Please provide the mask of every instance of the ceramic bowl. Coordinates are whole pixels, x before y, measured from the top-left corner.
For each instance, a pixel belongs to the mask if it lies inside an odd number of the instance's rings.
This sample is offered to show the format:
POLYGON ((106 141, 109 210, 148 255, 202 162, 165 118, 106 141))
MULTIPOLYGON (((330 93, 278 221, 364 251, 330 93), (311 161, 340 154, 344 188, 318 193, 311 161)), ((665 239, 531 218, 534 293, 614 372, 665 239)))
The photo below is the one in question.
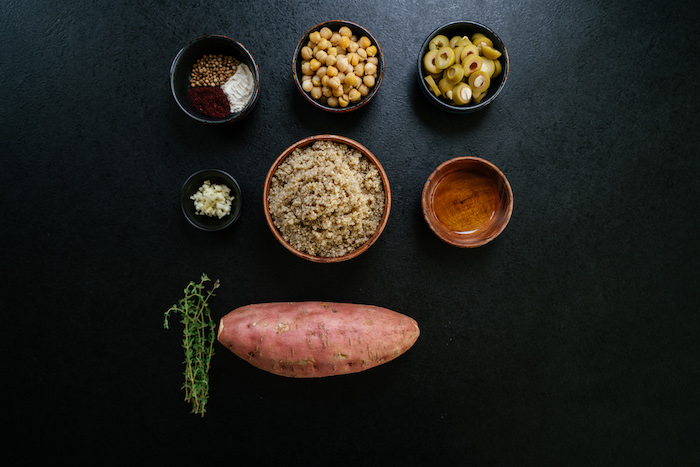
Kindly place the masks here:
POLYGON ((496 238, 506 227, 511 217, 513 209, 513 194, 510 184, 504 174, 491 162, 475 156, 465 156, 451 159, 438 166, 425 183, 422 193, 422 212, 429 227, 441 240, 453 246, 467 248, 482 246, 496 238))
POLYGON ((308 30, 300 40, 296 47, 292 61, 292 68, 293 78, 297 88, 307 101, 316 107, 325 111, 336 113, 344 113, 359 109, 368 103, 377 93, 382 82, 384 73, 384 56, 381 48, 375 37, 365 28, 355 23, 349 21, 335 20, 321 23, 308 30), (311 95, 302 88, 302 76, 303 78, 302 65, 303 59, 301 55, 302 48, 308 45, 310 34, 316 31, 320 31, 324 27, 328 27, 332 32, 336 32, 343 26, 347 26, 358 39, 364 36, 368 37, 372 44, 376 46, 377 50, 376 56, 378 60, 375 85, 369 89, 369 93, 358 101, 350 104, 345 107, 333 107, 322 101, 314 99, 311 95))
POLYGON ((182 211, 189 223, 201 230, 210 231, 217 231, 222 230, 230 226, 237 221, 241 214, 242 200, 240 187, 236 180, 229 174, 223 170, 215 169, 207 169, 196 172, 189 177, 182 186, 180 202, 182 211), (234 198, 231 208, 231 213, 220 219, 216 216, 212 217, 196 214, 196 209, 193 201, 190 197, 196 193, 207 179, 212 184, 219 184, 228 186, 231 190, 231 194, 234 198))
POLYGON ((196 121, 211 125, 217 125, 228 124, 239 121, 251 112, 257 102, 260 91, 260 73, 256 62, 247 48, 240 43, 228 37, 221 35, 206 35, 193 40, 178 52, 171 65, 170 76, 171 92, 179 108, 187 115, 196 121), (191 70, 196 61, 206 54, 222 54, 233 57, 248 66, 253 76, 254 82, 253 94, 245 107, 239 112, 231 113, 223 118, 215 118, 200 113, 190 102, 189 95, 191 70))
POLYGON ((265 180, 263 192, 263 200, 264 214, 268 225, 272 233, 282 246, 295 255, 306 260, 318 263, 335 263, 349 260, 358 256, 364 252, 375 243, 383 231, 387 223, 391 205, 391 192, 387 175, 379 161, 369 150, 357 142, 349 138, 333 135, 318 135, 305 138, 293 144, 280 154, 271 167, 265 180), (378 227, 370 239, 358 248, 342 256, 334 257, 328 257, 314 256, 295 248, 287 242, 274 224, 270 211, 269 193, 274 173, 283 161, 295 150, 312 144, 317 141, 331 141, 341 143, 357 150, 377 167, 382 180, 385 194, 385 203, 384 212, 378 227))
POLYGON ((417 75, 420 89, 429 101, 439 108, 450 113, 459 114, 471 113, 483 109, 493 102, 504 88, 509 72, 509 59, 507 50, 505 45, 499 36, 487 26, 471 21, 455 21, 439 27, 432 32, 424 41, 419 52, 417 66, 417 75), (458 105, 443 96, 436 96, 425 79, 428 74, 423 64, 423 59, 430 49, 430 41, 438 35, 443 35, 450 39, 456 36, 467 36, 471 38, 474 33, 482 33, 491 40, 495 49, 502 53, 500 60, 502 67, 501 73, 497 76, 492 78, 486 94, 479 103, 471 103, 463 105, 458 105))

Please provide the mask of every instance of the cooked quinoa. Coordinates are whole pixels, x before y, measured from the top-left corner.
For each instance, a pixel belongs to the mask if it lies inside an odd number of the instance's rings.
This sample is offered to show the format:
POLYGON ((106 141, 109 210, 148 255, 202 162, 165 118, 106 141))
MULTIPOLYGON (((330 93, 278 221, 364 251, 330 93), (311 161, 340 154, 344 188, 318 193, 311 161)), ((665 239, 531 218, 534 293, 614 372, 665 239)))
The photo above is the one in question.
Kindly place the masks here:
POLYGON ((269 193, 269 209, 274 224, 288 243, 296 249, 314 256, 327 257, 341 256, 356 249, 368 241, 378 228, 385 208, 385 194, 378 168, 358 151, 344 144, 328 141, 316 141, 312 145, 296 149, 279 165, 272 177, 269 193))

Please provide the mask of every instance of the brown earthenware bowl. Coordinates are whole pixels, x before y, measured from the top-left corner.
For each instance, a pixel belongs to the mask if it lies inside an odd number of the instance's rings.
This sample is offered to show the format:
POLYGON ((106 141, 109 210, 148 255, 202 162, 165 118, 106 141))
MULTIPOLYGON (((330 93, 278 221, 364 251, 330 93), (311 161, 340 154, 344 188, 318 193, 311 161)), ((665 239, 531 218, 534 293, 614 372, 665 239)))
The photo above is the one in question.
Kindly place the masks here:
POLYGON ((348 112, 359 109, 368 103, 376 94, 382 82, 384 73, 384 56, 381 48, 375 37, 365 28, 355 23, 348 21, 334 20, 321 23, 308 30, 300 40, 296 47, 292 61, 292 70, 293 76, 296 86, 305 99, 318 108, 333 113, 341 113, 348 112), (319 100, 314 99, 309 93, 303 90, 302 85, 302 61, 301 52, 302 48, 308 44, 310 34, 315 31, 320 31, 321 28, 328 27, 331 31, 336 32, 343 26, 347 26, 358 38, 365 36, 369 38, 372 44, 376 46, 377 50, 376 56, 378 60, 376 81, 374 87, 370 88, 369 93, 358 101, 350 104, 345 107, 333 107, 319 100))
POLYGON ((454 246, 468 248, 481 246, 493 240, 504 230, 511 217, 513 209, 513 194, 510 184, 505 176, 494 164, 481 158, 472 156, 456 157, 443 163, 429 176, 422 193, 422 209, 424 217, 432 231, 443 241, 454 246))
POLYGON ((306 260, 319 263, 335 263, 349 260, 358 256, 369 249, 377 240, 383 231, 387 223, 391 205, 391 192, 388 178, 377 157, 361 144, 347 137, 332 135, 319 135, 308 137, 297 142, 288 147, 273 163, 266 177, 263 192, 263 200, 264 214, 268 225, 272 233, 282 246, 295 255, 306 260), (344 255, 336 257, 324 257, 311 255, 295 248, 286 241, 275 225, 270 212, 269 193, 274 173, 280 165, 294 150, 313 144, 316 141, 330 141, 344 144, 358 151, 377 167, 383 184, 385 195, 385 204, 383 216, 376 230, 369 240, 358 248, 344 255))

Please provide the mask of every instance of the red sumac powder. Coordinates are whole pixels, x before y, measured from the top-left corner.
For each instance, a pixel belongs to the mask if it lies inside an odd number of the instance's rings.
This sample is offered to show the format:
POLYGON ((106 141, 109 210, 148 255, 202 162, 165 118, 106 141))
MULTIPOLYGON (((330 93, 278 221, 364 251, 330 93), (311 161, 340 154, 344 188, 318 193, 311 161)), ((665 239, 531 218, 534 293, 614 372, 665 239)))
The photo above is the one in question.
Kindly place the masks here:
POLYGON ((226 118, 230 113, 230 105, 224 91, 218 86, 206 86, 202 87, 191 87, 188 92, 190 101, 196 110, 205 115, 215 118, 226 118))

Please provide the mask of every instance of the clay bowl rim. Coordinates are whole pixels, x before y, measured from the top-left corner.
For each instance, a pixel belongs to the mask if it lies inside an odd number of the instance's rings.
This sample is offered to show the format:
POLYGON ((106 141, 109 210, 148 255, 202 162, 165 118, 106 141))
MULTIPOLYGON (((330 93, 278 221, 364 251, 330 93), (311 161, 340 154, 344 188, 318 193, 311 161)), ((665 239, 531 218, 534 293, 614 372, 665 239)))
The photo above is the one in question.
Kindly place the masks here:
POLYGON ((355 258, 371 247, 378 239, 387 225, 391 207, 391 192, 388 177, 377 157, 364 146, 356 141, 343 136, 326 134, 307 137, 292 144, 279 155, 270 168, 266 177, 263 190, 263 208, 267 224, 274 236, 282 246, 295 255, 306 260, 318 263, 336 263, 345 261, 355 258), (369 240, 355 250, 338 257, 325 257, 315 256, 296 249, 287 242, 274 224, 269 209, 269 191, 273 175, 283 160, 291 154, 295 149, 307 146, 317 141, 331 141, 345 144, 359 151, 377 167, 384 187, 385 197, 385 208, 379 226, 369 240))
POLYGON ((300 39, 295 49, 292 61, 292 73, 296 87, 306 100, 318 108, 331 113, 344 113, 353 111, 365 106, 376 95, 383 80, 385 64, 385 60, 383 51, 375 36, 366 28, 354 22, 345 20, 328 20, 320 23, 307 31, 300 39), (309 36, 313 31, 320 30, 324 25, 332 29, 342 26, 348 26, 356 35, 358 30, 363 34, 368 36, 372 42, 377 48, 379 63, 377 67, 377 79, 375 85, 367 96, 362 97, 358 102, 345 108, 328 106, 312 98, 301 86, 301 71, 300 50, 305 46, 308 41, 309 36))
POLYGON ((439 165, 430 175, 424 185, 421 198, 421 204, 423 215, 430 229, 444 242, 450 245, 462 248, 473 248, 485 245, 493 240, 503 232, 511 219, 514 204, 514 200, 512 188, 507 178, 499 168, 491 162, 478 156, 459 156, 446 161, 439 165), (493 230, 489 230, 489 236, 469 235, 463 235, 457 234, 446 228, 442 224, 436 217, 432 207, 432 201, 436 187, 443 178, 450 173, 464 168, 467 163, 469 167, 479 167, 495 174, 502 184, 502 188, 505 198, 505 210, 501 209, 501 213, 499 217, 497 226, 493 230))
POLYGON ((417 77, 421 91, 436 107, 453 114, 469 114, 485 108, 499 96, 505 86, 509 72, 509 57, 506 45, 497 33, 484 24, 473 21, 461 20, 447 23, 440 26, 430 33, 422 44, 419 53, 417 67, 417 77), (446 33, 453 36, 458 30, 470 35, 477 32, 481 32, 492 40, 504 58, 502 74, 496 78, 500 80, 498 87, 494 90, 490 88, 486 99, 477 104, 471 104, 460 106, 451 104, 443 98, 435 96, 424 79, 426 75, 423 66, 423 57, 427 53, 430 42, 435 36, 446 33))
POLYGON ((252 111, 260 97, 261 80, 259 67, 251 52, 241 43, 225 35, 217 34, 208 34, 197 37, 189 42, 179 50, 172 62, 170 72, 170 83, 171 93, 181 111, 194 120, 209 125, 226 125, 240 121, 252 111), (190 69, 194 61, 191 56, 195 51, 199 51, 203 54, 222 50, 231 50, 230 54, 247 65, 250 69, 255 81, 253 94, 247 105, 239 112, 230 114, 223 118, 215 118, 204 115, 195 110, 188 100, 187 95, 188 86, 186 84, 191 73, 190 69), (207 42, 213 43, 209 48, 205 46, 207 42))

